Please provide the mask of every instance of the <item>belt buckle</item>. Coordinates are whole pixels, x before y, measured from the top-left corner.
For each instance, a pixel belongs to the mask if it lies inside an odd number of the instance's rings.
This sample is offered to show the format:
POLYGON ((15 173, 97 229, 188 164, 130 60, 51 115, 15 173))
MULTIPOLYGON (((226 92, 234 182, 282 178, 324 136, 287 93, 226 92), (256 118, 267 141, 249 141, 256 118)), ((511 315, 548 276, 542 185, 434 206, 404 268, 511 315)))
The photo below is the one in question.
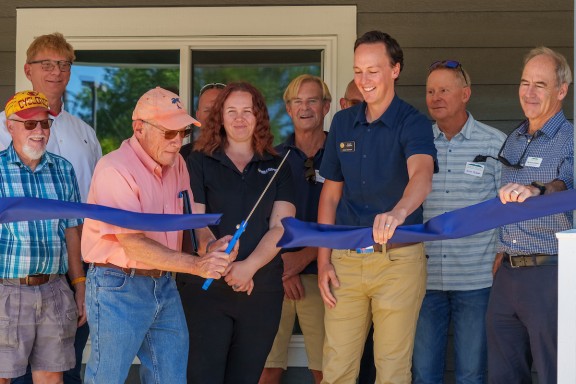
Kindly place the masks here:
POLYGON ((356 252, 360 254, 365 254, 374 253, 374 247, 372 246, 368 246, 370 247, 362 248, 356 248, 356 252))
POLYGON ((518 255, 514 256, 517 263, 516 266, 513 262, 512 255, 508 254, 509 258, 510 264, 512 268, 527 267, 526 256, 522 255, 518 255))
POLYGON ((25 278, 25 283, 26 285, 30 285, 29 280, 31 278, 36 278, 40 276, 40 274, 34 274, 32 275, 27 275, 25 278))

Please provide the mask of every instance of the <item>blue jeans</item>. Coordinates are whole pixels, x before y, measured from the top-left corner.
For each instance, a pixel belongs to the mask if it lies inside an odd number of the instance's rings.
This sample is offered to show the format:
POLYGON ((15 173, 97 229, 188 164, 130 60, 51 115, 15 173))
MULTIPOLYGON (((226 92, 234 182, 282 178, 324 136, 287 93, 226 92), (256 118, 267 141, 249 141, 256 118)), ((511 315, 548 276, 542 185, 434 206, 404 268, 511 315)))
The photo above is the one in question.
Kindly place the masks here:
POLYGON ((87 281, 86 303, 91 334, 91 353, 86 369, 84 383, 95 384, 124 384, 135 355, 141 360, 140 379, 143 384, 186 383, 186 368, 188 353, 188 332, 180 298, 174 281, 169 274, 159 278, 130 275, 116 269, 91 266, 88 272, 87 281))
POLYGON ((413 360, 413 384, 442 384, 444 380, 445 361, 448 338, 448 329, 451 320, 453 324, 456 367, 456 382, 460 384, 484 384, 486 375, 487 355, 485 323, 485 317, 490 292, 490 288, 466 291, 449 291, 427 290, 420 312, 416 332, 413 360))

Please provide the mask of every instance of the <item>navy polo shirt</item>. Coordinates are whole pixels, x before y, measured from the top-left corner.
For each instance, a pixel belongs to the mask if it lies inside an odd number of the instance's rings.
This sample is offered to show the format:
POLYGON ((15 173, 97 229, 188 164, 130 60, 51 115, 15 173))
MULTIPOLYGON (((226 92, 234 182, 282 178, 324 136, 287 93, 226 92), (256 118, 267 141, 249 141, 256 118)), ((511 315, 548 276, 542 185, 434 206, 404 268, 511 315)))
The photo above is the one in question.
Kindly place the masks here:
MULTIPOLYGON (((431 124, 427 117, 395 95, 390 105, 383 115, 371 123, 367 122, 365 112, 367 104, 364 102, 353 107, 340 111, 334 116, 328 136, 320 174, 327 179, 338 182, 344 182, 343 194, 336 211, 336 224, 345 225, 372 226, 376 215, 393 209, 401 198, 408 183, 407 159, 414 154, 427 154, 432 156, 436 165, 436 155, 431 124)), ((422 208, 421 206, 404 220, 406 225, 423 223, 422 208)))
MULTIPOLYGON (((290 148, 291 152, 288 156, 287 161, 290 166, 293 178, 293 184, 295 189, 295 193, 294 197, 296 209, 296 213, 295 217, 300 220, 308 222, 317 222, 318 206, 323 183, 319 181, 315 182, 307 181, 305 176, 306 168, 304 164, 308 157, 299 149, 295 145, 295 136, 293 133, 285 142, 277 146, 276 149, 283 157, 290 148)), ((319 169, 321 164, 324 151, 324 147, 317 151, 313 158, 313 162, 315 170, 319 169)), ((302 274, 318 274, 317 262, 313 260, 302 272, 302 274)), ((296 248, 294 249, 283 249, 287 252, 296 251, 302 248, 296 248)))
MULTIPOLYGON (((255 155, 241 173, 223 151, 219 150, 208 156, 195 150, 188 156, 187 161, 194 201, 206 205, 206 213, 223 213, 222 219, 219 224, 210 227, 216 238, 235 233, 237 225, 245 220, 281 162, 281 158, 266 153, 262 156, 255 155)), ((249 256, 269 229, 269 224, 274 201, 285 201, 293 203, 294 192, 290 168, 284 165, 281 169, 251 217, 240 239, 240 245, 237 261, 244 260, 249 256)), ((283 290, 281 278, 283 272, 282 259, 278 255, 256 273, 253 278, 256 290, 283 290)), ((228 286, 224 280, 214 280, 213 286, 228 286)), ((197 278, 192 282, 201 284, 204 279, 197 278)))

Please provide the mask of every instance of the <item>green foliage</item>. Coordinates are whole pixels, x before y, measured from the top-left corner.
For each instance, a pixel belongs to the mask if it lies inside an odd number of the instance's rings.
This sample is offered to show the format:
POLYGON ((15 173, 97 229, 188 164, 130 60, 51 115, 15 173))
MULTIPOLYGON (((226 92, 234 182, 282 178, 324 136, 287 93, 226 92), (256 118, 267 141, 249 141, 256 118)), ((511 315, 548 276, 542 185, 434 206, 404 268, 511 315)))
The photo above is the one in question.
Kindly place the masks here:
MULTIPOLYGON (((106 67, 103 79, 96 88, 97 100, 97 108, 96 125, 92 120, 92 109, 93 97, 90 89, 86 87, 77 95, 77 101, 80 108, 79 116, 95 128, 104 154, 116 149, 126 139, 132 135, 132 112, 138 99, 147 91, 157 86, 177 91, 179 83, 179 70, 162 68, 118 68, 106 67)), ((284 90, 292 78, 304 73, 319 75, 320 71, 319 66, 291 66, 270 65, 266 66, 196 66, 194 72, 194 94, 198 95, 200 88, 206 83, 219 82, 246 81, 256 86, 263 94, 267 102, 271 121, 272 132, 275 137, 275 144, 282 142, 292 131, 291 121, 286 113, 282 97, 284 90)), ((197 103, 197 96, 194 100, 194 110, 197 103)))

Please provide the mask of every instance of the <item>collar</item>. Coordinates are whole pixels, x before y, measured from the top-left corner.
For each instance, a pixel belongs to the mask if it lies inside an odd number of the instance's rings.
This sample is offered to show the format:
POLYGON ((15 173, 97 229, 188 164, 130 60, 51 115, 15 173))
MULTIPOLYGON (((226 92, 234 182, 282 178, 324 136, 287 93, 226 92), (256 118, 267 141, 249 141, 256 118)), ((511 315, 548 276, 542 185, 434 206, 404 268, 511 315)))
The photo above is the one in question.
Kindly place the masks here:
MULTIPOLYGON (((558 112, 547 121, 542 128, 535 133, 539 136, 547 136, 550 138, 554 137, 563 124, 566 120, 566 119, 562 110, 558 112)), ((525 119, 519 126, 516 130, 517 135, 528 135, 529 121, 525 119)))
MULTIPOLYGON (((467 110, 468 118, 461 130, 451 139, 462 137, 467 140, 471 139, 476 122, 471 113, 470 114, 467 110)), ((446 137, 435 122, 432 127, 435 141, 441 136, 446 137)))
POLYGON ((395 93, 394 96, 390 104, 381 116, 373 121, 372 123, 368 123, 366 117, 366 113, 367 103, 364 101, 361 103, 359 108, 354 122, 354 126, 360 125, 364 125, 373 124, 377 122, 381 122, 383 124, 388 127, 394 127, 396 119, 401 103, 401 101, 395 93))
POLYGON ((161 178, 162 176, 162 166, 160 165, 147 154, 135 136, 133 136, 122 143, 122 146, 126 145, 130 147, 136 156, 146 168, 153 174, 161 178))
MULTIPOLYGON (((295 144, 295 133, 292 133, 281 145, 281 147, 285 150, 284 153, 289 149, 293 150, 300 154, 303 159, 306 159, 307 157, 295 144)), ((315 158, 319 153, 323 153, 326 144, 326 140, 325 140, 323 145, 317 152, 314 156, 315 158)), ((327 132, 323 131, 325 135, 326 136, 327 136, 327 132)), ((275 147, 278 148, 280 147, 275 147)))
POLYGON ((8 163, 15 164, 21 167, 23 167, 33 172, 39 171, 48 164, 49 165, 53 164, 53 159, 50 153, 46 151, 42 156, 38 165, 33 171, 24 163, 18 155, 13 146, 13 142, 11 142, 8 148, 4 151, 8 163))

